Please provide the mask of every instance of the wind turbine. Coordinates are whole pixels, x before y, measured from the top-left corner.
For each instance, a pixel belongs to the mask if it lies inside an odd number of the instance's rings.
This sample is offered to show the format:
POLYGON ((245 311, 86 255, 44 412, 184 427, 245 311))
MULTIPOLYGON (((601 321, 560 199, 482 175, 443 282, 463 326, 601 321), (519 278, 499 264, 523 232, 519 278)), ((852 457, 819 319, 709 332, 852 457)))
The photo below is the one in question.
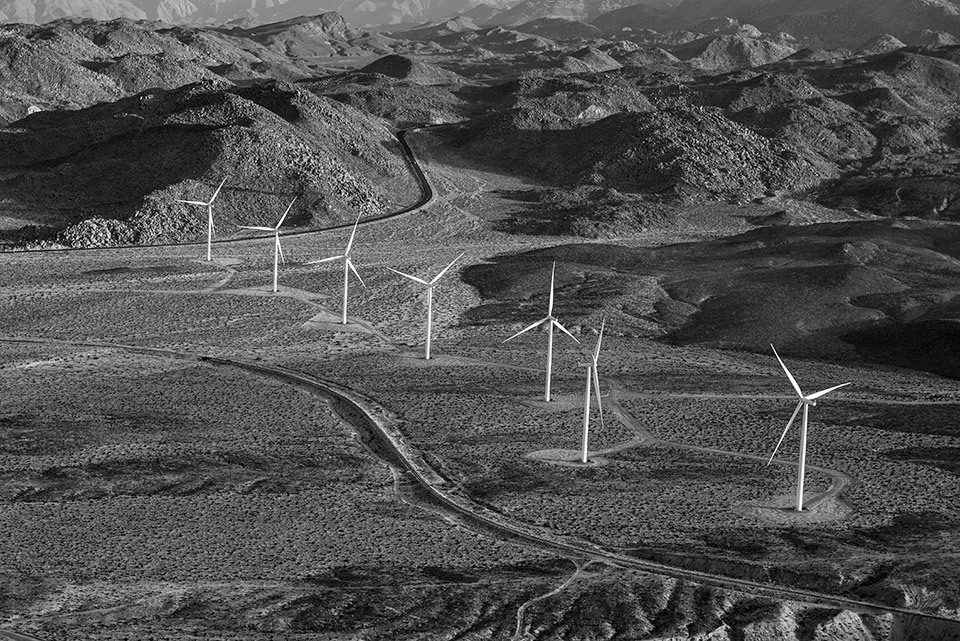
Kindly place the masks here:
POLYGON ((586 368, 586 382, 584 398, 584 415, 582 445, 581 462, 586 464, 588 451, 591 386, 592 382, 596 394, 598 407, 600 415, 601 428, 603 428, 603 420, 601 396, 598 373, 598 358, 603 336, 605 324, 605 319, 603 319, 599 333, 598 339, 591 357, 592 363, 588 364, 586 368))
POLYGON ((413 281, 426 286, 427 290, 427 319, 426 330, 425 361, 430 359, 432 324, 432 301, 433 289, 435 285, 439 280, 465 253, 462 253, 452 261, 436 276, 432 280, 428 281, 419 278, 388 267, 389 270, 413 281))
POLYGON ((555 271, 556 263, 554 260, 551 275, 550 291, 547 316, 525 328, 502 342, 505 343, 522 334, 546 323, 548 328, 547 358, 546 369, 545 392, 544 398, 546 402, 550 402, 551 390, 551 383, 553 340, 553 328, 555 326, 579 344, 579 342, 553 315, 555 271))
POLYGON ((280 241, 280 237, 279 230, 297 198, 295 197, 288 206, 275 227, 257 226, 239 226, 242 229, 273 232, 275 237, 273 291, 278 292, 278 278, 279 260, 285 262, 280 241))
POLYGON ((212 239, 214 227, 213 218, 213 212, 212 205, 228 178, 224 178, 209 201, 205 202, 185 200, 176 200, 176 202, 193 205, 206 207, 208 215, 208 231, 207 254, 207 261, 211 261, 211 253, 212 239))
POLYGON ((305 264, 317 264, 336 260, 343 259, 344 263, 344 277, 342 307, 342 324, 347 324, 347 308, 349 277, 349 273, 351 270, 365 288, 365 286, 350 257, 350 253, 360 218, 359 214, 353 228, 345 250, 343 254, 309 262, 305 264))
POLYGON ((796 511, 801 512, 803 508, 803 495, 805 464, 808 418, 809 406, 816 406, 816 399, 845 386, 850 384, 849 382, 834 386, 808 395, 804 395, 795 379, 791 374, 777 352, 775 347, 771 344, 774 353, 791 384, 800 399, 782 435, 767 464, 769 466, 777 452, 794 420, 802 407, 803 411, 800 439, 800 448, 797 481, 796 511))

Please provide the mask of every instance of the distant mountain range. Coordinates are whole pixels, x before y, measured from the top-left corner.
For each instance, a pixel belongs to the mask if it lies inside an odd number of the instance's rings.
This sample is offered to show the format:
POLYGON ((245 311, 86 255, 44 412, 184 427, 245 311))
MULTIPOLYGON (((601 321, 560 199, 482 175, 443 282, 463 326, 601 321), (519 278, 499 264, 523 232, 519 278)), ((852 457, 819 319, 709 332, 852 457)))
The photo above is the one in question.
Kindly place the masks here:
POLYGON ((301 16, 337 11, 355 26, 385 25, 436 19, 467 11, 481 4, 489 5, 498 10, 516 4, 515 0, 368 0, 0 0, 0 22, 43 23, 62 18, 83 17, 104 20, 123 18, 139 20, 158 20, 174 24, 194 24, 217 25, 240 21, 246 26, 274 22, 301 16))
POLYGON ((630 7, 603 15, 606 27, 614 26, 663 30, 670 29, 690 29, 695 31, 698 24, 711 18, 723 16, 754 25, 768 33, 783 31, 796 37, 821 42, 826 45, 843 44, 849 46, 859 45, 872 36, 888 33, 906 41, 918 41, 924 32, 946 32, 956 37, 960 36, 960 0, 685 0, 672 10, 653 15, 649 11, 637 12, 642 7, 630 7))
POLYGON ((697 30, 698 25, 711 18, 728 17, 770 33, 782 31, 816 45, 856 47, 872 36, 889 34, 910 44, 932 39, 931 33, 944 33, 960 39, 960 0, 394 0, 0 0, 0 22, 42 23, 71 16, 108 20, 118 18, 161 21, 175 24, 216 25, 231 23, 246 27, 332 11, 340 13, 353 27, 398 26, 420 27, 460 15, 468 17, 478 26, 514 26, 540 19, 565 19, 594 24, 609 38, 639 30, 697 30))

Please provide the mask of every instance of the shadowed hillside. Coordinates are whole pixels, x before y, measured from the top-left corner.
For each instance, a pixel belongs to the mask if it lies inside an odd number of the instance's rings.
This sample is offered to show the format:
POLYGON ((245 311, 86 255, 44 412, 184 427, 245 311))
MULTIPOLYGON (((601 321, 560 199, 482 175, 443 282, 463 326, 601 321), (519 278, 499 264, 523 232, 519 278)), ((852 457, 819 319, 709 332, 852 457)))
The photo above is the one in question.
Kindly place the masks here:
POLYGON ((466 319, 476 322, 524 322, 528 300, 544 296, 544 269, 548 277, 550 261, 557 260, 558 311, 561 316, 585 315, 616 307, 629 317, 638 279, 654 279, 653 305, 643 320, 655 322, 667 342, 764 351, 772 341, 789 353, 826 357, 857 351, 866 359, 960 377, 960 359, 955 358, 960 314, 957 283, 960 276, 960 231, 953 226, 919 221, 875 221, 812 225, 769 227, 722 239, 646 249, 597 244, 563 246, 498 258, 494 264, 471 267, 463 276, 490 302, 469 312, 466 319))
POLYGON ((217 205, 217 224, 221 234, 232 234, 235 224, 261 224, 272 221, 294 195, 299 199, 289 223, 306 227, 385 213, 398 203, 414 202, 419 194, 393 135, 382 122, 346 106, 287 85, 275 84, 225 91, 211 84, 199 84, 172 91, 151 91, 135 97, 77 111, 37 113, 0 131, 0 164, 7 176, 0 186, 8 208, 31 212, 47 222, 46 235, 60 230, 60 242, 79 246, 167 242, 193 239, 204 229, 203 215, 174 199, 206 200, 223 178, 229 180, 217 205))

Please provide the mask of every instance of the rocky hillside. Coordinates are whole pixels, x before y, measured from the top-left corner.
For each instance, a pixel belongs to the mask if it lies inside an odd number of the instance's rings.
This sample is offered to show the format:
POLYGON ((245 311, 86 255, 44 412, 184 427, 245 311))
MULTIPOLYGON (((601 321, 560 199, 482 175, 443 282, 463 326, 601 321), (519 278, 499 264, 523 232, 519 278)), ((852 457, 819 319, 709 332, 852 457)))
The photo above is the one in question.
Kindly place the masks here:
POLYGON ((804 0, 785 2, 774 0, 686 0, 671 10, 663 11, 635 5, 614 10, 596 18, 594 24, 610 35, 621 34, 625 29, 634 30, 642 29, 669 30, 684 29, 697 31, 700 24, 715 17, 724 16, 755 25, 766 33, 787 32, 810 45, 816 46, 857 48, 869 37, 890 34, 909 44, 920 44, 925 32, 941 32, 956 37, 960 36, 960 3, 956 0, 835 0, 804 0))
POLYGON ((569 245, 498 258, 494 264, 471 267, 464 276, 490 302, 470 312, 476 322, 515 321, 525 299, 542 291, 542 266, 555 259, 564 265, 557 279, 561 316, 584 316, 600 308, 618 315, 618 325, 639 327, 652 320, 658 326, 655 334, 672 343, 766 351, 772 336, 785 351, 815 357, 860 356, 872 361, 925 370, 960 379, 960 375, 958 307, 953 285, 960 276, 960 232, 953 225, 918 220, 853 222, 800 226, 767 226, 747 233, 713 241, 672 245, 660 248, 634 249, 616 245, 569 245), (630 319, 640 281, 653 277, 658 284, 652 313, 630 319), (576 307, 563 309, 563 300, 576 301, 576 307))
POLYGON ((107 22, 62 20, 40 26, 20 24, 0 27, 0 125, 22 117, 33 111, 88 106, 152 88, 171 89, 199 81, 218 82, 224 86, 268 79, 297 80, 316 74, 307 60, 332 56, 367 56, 392 52, 389 39, 365 35, 350 28, 339 14, 330 13, 249 29, 216 30, 181 27, 170 29, 160 24, 122 20, 107 22))
POLYGON ((324 11, 338 11, 356 26, 389 24, 436 19, 467 10, 481 4, 502 9, 509 5, 506 0, 418 0, 405 0, 392 2, 364 0, 338 0, 334 2, 320 2, 314 0, 42 0, 0 0, 0 21, 39 24, 66 17, 78 17, 106 20, 121 18, 136 20, 159 20, 170 24, 219 25, 234 22, 249 26, 287 20, 324 11))
POLYGON ((44 23, 66 17, 79 17, 107 20, 117 19, 154 20, 183 25, 220 25, 231 23, 246 27, 288 20, 325 11, 337 11, 354 27, 408 24, 441 21, 463 14, 481 26, 514 26, 540 19, 564 19, 592 22, 608 36, 620 37, 639 30, 685 30, 700 32, 702 22, 718 17, 727 17, 755 25, 768 33, 788 32, 808 45, 856 48, 868 38, 888 34, 908 44, 950 44, 950 38, 960 38, 960 2, 956 0, 847 0, 800 0, 792 3, 775 0, 604 0, 595 3, 582 0, 447 0, 341 0, 322 2, 311 0, 155 0, 0 0, 0 22, 44 23))
MULTIPOLYGON (((950 176, 957 149, 960 120, 952 107, 960 93, 960 54, 956 47, 900 49, 884 54, 820 60, 791 56, 754 70, 722 75, 694 74, 689 62, 671 58, 662 49, 659 68, 632 66, 629 57, 651 50, 621 45, 598 50, 587 48, 569 58, 573 74, 530 78, 500 84, 486 92, 489 112, 444 133, 451 153, 558 188, 571 190, 572 197, 588 188, 611 189, 653 202, 745 201, 787 194, 801 200, 814 201, 850 215, 913 216, 954 220, 960 217, 960 188, 950 176)), ((536 219, 542 219, 543 207, 537 207, 536 219)))
POLYGON ((558 185, 594 185, 634 193, 694 200, 706 198, 753 198, 773 189, 797 190, 813 186, 822 177, 811 164, 798 159, 790 160, 784 149, 727 118, 717 110, 666 109, 638 113, 613 115, 594 123, 567 130, 548 130, 526 129, 517 117, 503 116, 471 123, 454 143, 465 153, 502 166, 509 166, 538 180, 558 185))
POLYGON ((41 239, 58 233, 58 242, 72 246, 158 243, 196 239, 205 231, 204 216, 194 208, 173 202, 177 199, 205 200, 224 177, 228 180, 215 208, 219 235, 233 234, 237 224, 270 224, 292 197, 298 197, 289 225, 306 227, 349 221, 358 215, 377 215, 417 199, 419 191, 406 166, 395 137, 382 121, 294 86, 276 83, 247 88, 224 89, 220 83, 198 83, 174 90, 156 90, 81 110, 36 113, 0 131, 0 169, 5 177, 0 183, 0 198, 8 211, 28 212, 48 225, 33 232, 41 239))

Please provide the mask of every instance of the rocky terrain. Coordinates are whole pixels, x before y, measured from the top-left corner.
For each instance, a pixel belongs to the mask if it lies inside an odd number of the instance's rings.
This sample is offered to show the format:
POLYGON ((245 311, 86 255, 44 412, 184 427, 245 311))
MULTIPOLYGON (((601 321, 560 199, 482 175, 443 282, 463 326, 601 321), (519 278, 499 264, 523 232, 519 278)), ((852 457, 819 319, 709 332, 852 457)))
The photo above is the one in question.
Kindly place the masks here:
POLYGON ((42 23, 66 17, 78 17, 105 20, 120 18, 136 20, 157 20, 172 24, 205 24, 220 25, 231 22, 245 26, 275 22, 324 11, 337 11, 358 25, 378 25, 442 17, 455 12, 468 10, 478 5, 489 7, 505 8, 508 3, 498 0, 491 0, 482 3, 472 0, 419 0, 408 2, 379 2, 347 0, 320 3, 315 0, 136 0, 0 0, 0 21, 31 23, 42 23))
POLYGON ((816 358, 856 357, 929 371, 960 379, 960 362, 951 357, 958 337, 952 328, 957 321, 955 290, 960 242, 955 225, 914 220, 905 221, 882 220, 795 226, 775 225, 713 241, 634 249, 610 244, 565 245, 532 253, 500 257, 495 264, 469 269, 464 276, 491 302, 470 312, 477 322, 511 321, 542 278, 543 261, 556 260, 565 265, 557 283, 579 304, 568 312, 582 314, 616 307, 631 315, 631 293, 638 277, 656 277, 660 290, 650 312, 629 323, 639 328, 644 320, 656 323, 651 335, 675 344, 733 348, 766 353, 771 337, 790 351, 816 358))
POLYGON ((522 0, 408 0, 397 1, 341 0, 320 3, 303 0, 208 0, 201 2, 179 0, 0 0, 0 21, 40 24, 64 18, 123 19, 161 21, 169 24, 218 25, 229 23, 243 27, 288 20, 325 11, 336 11, 356 27, 384 27, 442 21, 461 15, 479 25, 516 27, 536 20, 570 20, 592 25, 607 37, 631 39, 638 31, 701 32, 705 23, 724 17, 755 25, 767 33, 788 33, 812 46, 858 48, 870 36, 885 35, 911 45, 955 44, 960 35, 960 6, 956 0, 843 0, 839 2, 812 0, 786 3, 775 0, 522 0))
POLYGON ((0 626, 52 639, 258 639, 315 637, 537 639, 859 640, 960 639, 957 573, 960 375, 957 282, 960 259, 960 47, 954 0, 765 2, 761 0, 442 2, 368 2, 304 17, 306 2, 1 2, 0 101, 0 248, 0 379, 4 380, 0 418, 0 626), (787 384, 768 350, 773 341, 803 381, 852 382, 813 411, 807 511, 789 512, 798 438, 792 432, 773 467, 762 466, 789 413, 787 384), (583 355, 605 321, 602 394, 607 419, 592 436, 592 462, 583 467, 534 454, 572 452, 581 436, 583 355), (539 332, 502 342, 543 315, 556 260, 556 313, 582 345, 560 336, 555 355, 555 401, 544 404, 539 332), (457 257, 433 299, 436 359, 421 361, 423 292, 385 268, 434 275, 457 257), (340 252, 358 218, 355 258, 364 286, 351 284, 349 322, 338 323, 343 272, 338 264, 304 262, 340 252), (239 230, 240 225, 273 225, 288 203, 278 292, 273 294, 273 240, 239 230), (215 204, 213 261, 201 261, 206 212, 176 200, 205 200, 226 180, 215 204))
POLYGON ((417 194, 397 142, 385 125, 343 105, 314 95, 292 85, 272 84, 226 90, 223 81, 191 84, 177 90, 144 92, 134 97, 75 111, 37 113, 0 132, 3 168, 8 173, 0 194, 18 207, 36 211, 43 220, 65 227, 59 232, 59 242, 73 246, 138 244, 183 241, 206 231, 203 213, 174 200, 206 200, 222 178, 229 181, 217 206, 217 226, 229 234, 237 224, 272 225, 288 201, 298 198, 289 224, 304 227, 344 223, 359 216, 380 216, 394 203, 416 200, 417 194))

